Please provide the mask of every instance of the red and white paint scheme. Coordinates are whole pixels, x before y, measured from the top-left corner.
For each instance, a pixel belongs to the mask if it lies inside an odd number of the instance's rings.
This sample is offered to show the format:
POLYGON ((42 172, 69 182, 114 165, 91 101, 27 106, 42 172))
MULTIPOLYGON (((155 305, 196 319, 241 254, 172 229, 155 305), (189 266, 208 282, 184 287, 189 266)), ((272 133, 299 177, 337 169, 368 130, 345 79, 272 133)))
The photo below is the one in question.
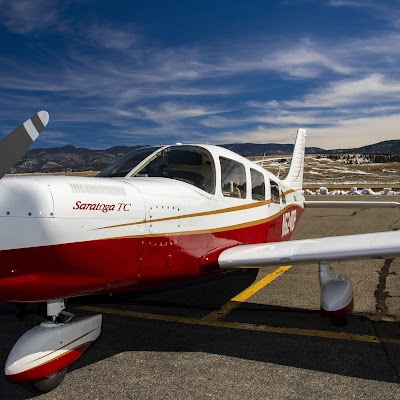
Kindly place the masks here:
MULTIPOLYGON (((325 312, 344 318, 352 309, 353 297, 351 282, 344 276, 336 276, 328 261, 339 259, 400 255, 399 232, 388 232, 383 240, 359 234, 348 238, 330 238, 287 242, 307 205, 301 192, 302 187, 305 143, 305 130, 299 128, 289 175, 283 181, 258 165, 224 148, 208 145, 176 145, 159 148, 145 148, 128 154, 94 177, 36 176, 3 178, 0 183, 0 301, 26 303, 46 301, 48 320, 24 334, 16 343, 7 360, 5 371, 7 379, 13 382, 27 383, 40 392, 50 391, 61 382, 67 367, 81 355, 100 334, 101 316, 77 319, 65 310, 64 298, 136 289, 198 277, 244 266, 263 266, 314 261, 320 264, 321 307, 325 312)), ((13 146, 19 148, 14 158, 0 164, 0 171, 8 171, 16 161, 17 154, 25 151, 34 138, 22 145, 13 131, 10 135, 14 138, 13 146)), ((39 133, 48 122, 48 114, 42 111, 31 118, 33 128, 39 133)), ((26 136, 25 124, 16 130, 26 136)))

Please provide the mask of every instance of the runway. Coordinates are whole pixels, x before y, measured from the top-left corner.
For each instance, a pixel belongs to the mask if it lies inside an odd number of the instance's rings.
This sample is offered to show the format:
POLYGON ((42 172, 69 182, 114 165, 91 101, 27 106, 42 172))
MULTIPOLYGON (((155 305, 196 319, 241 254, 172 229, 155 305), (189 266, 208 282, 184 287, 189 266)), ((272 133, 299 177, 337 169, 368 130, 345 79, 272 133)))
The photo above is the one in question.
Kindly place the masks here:
MULTIPOLYGON (((355 308, 347 327, 335 327, 319 315, 318 265, 273 267, 260 270, 249 269, 158 289, 118 295, 76 299, 69 303, 69 309, 79 315, 103 312, 103 325, 101 337, 84 356, 72 365, 63 383, 52 392, 35 398, 46 399, 239 399, 400 399, 400 259, 334 263, 335 270, 351 277, 354 286, 355 308)), ((400 228, 400 209, 356 209, 307 209, 294 233, 293 239, 395 230, 400 228)), ((20 335, 40 320, 30 313, 23 322, 16 320, 14 305, 0 304, 0 362, 3 368, 9 350, 20 335)), ((36 397, 17 385, 7 383, 1 374, 0 379, 0 399, 27 399, 36 397)), ((380 200, 400 201, 400 196, 381 197, 380 200)), ((361 200, 378 200, 364 195, 361 200)), ((352 201, 352 197, 346 196, 343 201, 352 201)), ((318 200, 333 198, 319 196, 318 200)))

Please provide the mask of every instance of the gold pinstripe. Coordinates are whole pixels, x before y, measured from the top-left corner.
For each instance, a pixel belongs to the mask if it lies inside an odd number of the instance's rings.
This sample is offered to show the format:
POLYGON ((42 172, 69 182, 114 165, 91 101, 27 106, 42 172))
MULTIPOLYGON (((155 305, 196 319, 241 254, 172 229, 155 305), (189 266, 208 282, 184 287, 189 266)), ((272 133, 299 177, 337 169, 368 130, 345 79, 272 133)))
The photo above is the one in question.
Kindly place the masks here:
POLYGON ((287 195, 296 191, 294 189, 290 189, 282 193, 285 195, 287 195))
MULTIPOLYGON (((97 328, 94 329, 86 333, 61 347, 53 351, 35 359, 25 364, 29 364, 39 360, 43 358, 47 357, 52 354, 66 347, 75 342, 88 335, 97 329, 97 328)), ((78 345, 78 346, 72 349, 65 353, 63 353, 63 355, 77 348, 82 346, 83 345, 78 345)), ((85 342, 88 343, 90 342, 85 342)), ((41 365, 43 365, 42 363, 41 365)))
MULTIPOLYGON (((101 240, 119 239, 130 238, 159 237, 178 236, 198 234, 207 233, 216 233, 226 231, 234 230, 248 227, 255 226, 265 223, 277 218, 281 215, 285 213, 290 207, 303 208, 297 204, 292 204, 287 206, 279 212, 267 218, 259 219, 255 221, 251 221, 244 223, 226 226, 222 227, 214 228, 199 230, 171 232, 166 232, 154 234, 130 235, 126 236, 122 236, 100 239, 101 240)), ((144 222, 155 222, 156 220, 150 221, 143 221, 144 222)), ((173 218, 177 219, 180 217, 175 217, 173 218)), ((118 225, 117 227, 122 225, 118 225)))
POLYGON ((185 214, 180 216, 175 216, 167 217, 156 219, 149 221, 145 220, 141 221, 115 225, 108 226, 92 229, 95 230, 99 230, 120 227, 135 225, 141 224, 146 222, 151 223, 167 221, 177 219, 182 219, 203 216, 211 215, 220 214, 237 211, 259 207, 270 204, 271 203, 270 199, 265 201, 262 201, 239 206, 237 206, 221 209, 196 213, 189 214, 185 214))
MULTIPOLYGON (((50 360, 46 361, 23 372, 29 371, 43 366, 60 358, 82 347, 94 342, 95 341, 89 341, 84 343, 83 343, 67 351, 66 351, 60 355, 55 357, 50 360)), ((38 359, 42 358, 44 357, 41 357, 38 359)), ((34 361, 36 361, 35 359, 34 361)))

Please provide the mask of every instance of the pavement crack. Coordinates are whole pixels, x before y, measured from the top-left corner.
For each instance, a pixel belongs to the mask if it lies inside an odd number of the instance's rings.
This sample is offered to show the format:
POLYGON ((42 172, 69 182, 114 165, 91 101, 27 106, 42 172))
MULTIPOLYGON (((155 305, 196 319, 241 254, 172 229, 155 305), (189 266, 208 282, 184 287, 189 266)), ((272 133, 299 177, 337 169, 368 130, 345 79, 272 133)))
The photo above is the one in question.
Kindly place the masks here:
MULTIPOLYGON (((389 270, 395 258, 389 258, 384 260, 384 263, 379 273, 379 279, 377 287, 374 294, 376 301, 376 316, 383 317, 387 316, 388 307, 386 303, 387 298, 391 297, 386 289, 387 277, 391 274, 389 270)), ((384 342, 380 340, 379 332, 376 326, 376 321, 372 321, 372 325, 376 335, 379 339, 380 345, 387 359, 390 366, 398 381, 400 382, 400 374, 397 365, 396 360, 393 359, 389 350, 389 348, 384 342)))
POLYGON ((379 273, 379 279, 377 287, 374 294, 376 301, 375 307, 378 314, 387 314, 388 308, 386 301, 388 297, 390 297, 388 292, 386 289, 387 278, 389 274, 389 269, 394 259, 393 257, 389 259, 385 259, 384 264, 381 269, 379 273))
POLYGON ((381 341, 380 336, 378 330, 376 326, 376 321, 370 321, 372 322, 372 326, 375 333, 375 336, 379 339, 379 343, 381 348, 385 355, 388 361, 388 363, 400 384, 400 374, 398 369, 396 360, 394 360, 391 356, 389 349, 383 341, 381 341))
POLYGON ((356 216, 357 214, 358 213, 365 210, 365 208, 363 208, 358 210, 357 210, 352 213, 351 216, 356 216))
POLYGON ((396 221, 390 225, 389 229, 388 230, 396 231, 400 229, 399 228, 395 226, 398 225, 400 222, 400 220, 398 220, 396 221))

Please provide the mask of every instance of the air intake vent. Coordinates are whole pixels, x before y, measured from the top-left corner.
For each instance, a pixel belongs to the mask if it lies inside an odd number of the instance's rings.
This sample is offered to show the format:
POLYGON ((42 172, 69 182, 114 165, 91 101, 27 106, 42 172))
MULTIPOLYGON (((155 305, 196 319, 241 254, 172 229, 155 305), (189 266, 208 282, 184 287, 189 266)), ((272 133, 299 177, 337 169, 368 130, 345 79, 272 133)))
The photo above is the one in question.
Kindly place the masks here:
POLYGON ((122 196, 126 196, 125 188, 118 186, 99 185, 95 184, 89 184, 71 183, 70 186, 73 194, 90 194, 99 195, 122 196))

